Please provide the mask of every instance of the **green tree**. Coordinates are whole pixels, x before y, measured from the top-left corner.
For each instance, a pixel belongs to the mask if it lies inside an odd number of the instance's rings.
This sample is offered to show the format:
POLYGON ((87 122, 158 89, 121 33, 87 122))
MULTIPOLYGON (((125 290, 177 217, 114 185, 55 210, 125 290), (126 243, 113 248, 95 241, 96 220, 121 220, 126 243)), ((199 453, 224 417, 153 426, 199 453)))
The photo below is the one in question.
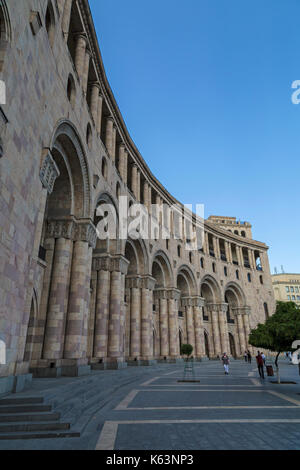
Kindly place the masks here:
POLYGON ((192 354, 193 350, 193 346, 189 344, 183 344, 181 345, 181 349, 180 351, 181 355, 186 355, 187 357, 187 361, 189 360, 189 356, 192 354))
POLYGON ((280 381, 278 358, 280 353, 291 350, 292 343, 296 340, 300 340, 300 308, 293 302, 277 302, 276 311, 264 324, 258 324, 256 328, 251 331, 249 338, 249 343, 253 346, 260 348, 264 348, 277 353, 275 362, 278 380, 278 384, 280 381))

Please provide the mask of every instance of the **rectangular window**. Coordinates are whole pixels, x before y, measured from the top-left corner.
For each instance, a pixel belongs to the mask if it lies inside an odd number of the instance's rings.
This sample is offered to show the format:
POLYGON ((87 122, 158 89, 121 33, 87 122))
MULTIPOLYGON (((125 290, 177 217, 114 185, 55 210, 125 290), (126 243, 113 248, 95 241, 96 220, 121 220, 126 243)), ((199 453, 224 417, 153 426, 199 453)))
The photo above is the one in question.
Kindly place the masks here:
POLYGON ((292 300, 295 300, 295 295, 293 295, 292 298, 292 300))
POLYGON ((288 294, 289 291, 289 287, 287 285, 286 287, 286 291, 288 294))
POLYGON ((298 294, 297 296, 297 300, 300 301, 300 296, 298 294))
POLYGON ((288 300, 291 300, 291 297, 289 295, 287 296, 288 300))
POLYGON ((299 292, 299 288, 297 287, 295 287, 295 293, 298 293, 299 292))
POLYGON ((290 287, 290 292, 293 293, 294 293, 294 288, 292 287, 290 287))

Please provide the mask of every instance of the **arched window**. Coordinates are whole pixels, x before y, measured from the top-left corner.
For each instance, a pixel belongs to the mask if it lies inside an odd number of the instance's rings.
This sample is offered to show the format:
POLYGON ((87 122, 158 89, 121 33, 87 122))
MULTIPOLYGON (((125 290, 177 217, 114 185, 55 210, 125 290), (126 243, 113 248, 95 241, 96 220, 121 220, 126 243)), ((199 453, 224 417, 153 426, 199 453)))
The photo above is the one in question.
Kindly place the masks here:
POLYGON ((249 273, 247 274, 248 282, 251 282, 251 274, 249 273))
POLYGON ((70 74, 68 78, 67 90, 67 94, 69 102, 70 102, 72 107, 73 109, 75 105, 76 93, 75 82, 73 76, 70 74))
POLYGON ((246 236, 246 235, 245 231, 242 231, 241 234, 241 236, 245 238, 246 236))
POLYGON ((107 163, 105 157, 103 157, 102 162, 101 170, 102 174, 102 176, 105 178, 103 179, 107 179, 107 163))
POLYGON ((216 271, 216 267, 215 263, 212 263, 212 269, 215 274, 216 271))
POLYGON ((204 269, 204 258, 202 257, 200 261, 201 265, 201 268, 204 269))
POLYGON ((236 270, 236 279, 239 280, 239 272, 240 271, 236 270))
POLYGON ((234 232, 234 234, 239 235, 239 233, 236 229, 234 232))
POLYGON ((181 249, 180 245, 178 245, 177 250, 178 257, 181 257, 181 249))
POLYGON ((268 307, 267 303, 264 303, 264 307, 265 317, 266 321, 269 317, 269 314, 268 307))
POLYGON ((166 248, 168 251, 169 247, 169 241, 170 240, 166 239, 166 248))
POLYGON ((192 254, 190 251, 189 256, 189 260, 192 265, 193 259, 192 254))
POLYGON ((224 268, 224 275, 227 276, 228 275, 228 271, 226 265, 224 268))
POLYGON ((46 12, 45 21, 46 30, 48 35, 50 46, 53 47, 55 35, 55 16, 51 0, 49 0, 46 12))
POLYGON ((263 277, 264 276, 260 275, 260 282, 263 286, 264 281, 263 283, 263 277))
POLYGON ((91 150, 92 144, 92 132, 91 125, 89 124, 87 125, 86 140, 89 150, 91 150))

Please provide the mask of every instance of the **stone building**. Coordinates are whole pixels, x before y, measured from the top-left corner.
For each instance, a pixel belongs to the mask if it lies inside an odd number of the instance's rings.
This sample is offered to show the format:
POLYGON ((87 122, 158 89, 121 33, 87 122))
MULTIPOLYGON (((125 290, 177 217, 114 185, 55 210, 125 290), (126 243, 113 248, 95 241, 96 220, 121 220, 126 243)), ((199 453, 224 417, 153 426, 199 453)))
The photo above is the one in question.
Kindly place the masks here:
MULTIPOLYGON (((31 376, 75 375, 88 373, 91 368, 118 368, 127 365, 151 364, 156 360, 176 361, 180 356, 180 343, 188 342, 194 345, 194 358, 215 357, 226 351, 239 357, 248 346, 247 339, 250 328, 265 320, 265 303, 272 314, 275 305, 266 244, 251 239, 251 228, 244 226, 237 234, 214 218, 205 221, 203 246, 193 250, 185 249, 190 235, 186 226, 178 237, 181 220, 180 209, 171 216, 170 239, 163 239, 164 219, 151 205, 182 207, 153 175, 130 137, 106 77, 90 10, 87 0, 0 0, 1 44, 0 78, 6 84, 6 103, 0 107, 0 338, 6 349, 6 363, 0 366, 0 394, 14 387, 19 391, 31 376), (101 207, 112 206, 118 215, 119 200, 126 195, 131 203, 141 202, 148 208, 156 228, 152 239, 98 239, 95 226, 101 220, 101 207)), ((192 233, 200 229, 195 214, 188 217, 192 233)))
POLYGON ((272 282, 276 301, 280 301, 287 302, 291 301, 295 303, 300 306, 300 274, 279 273, 281 274, 276 274, 272 275, 272 282))

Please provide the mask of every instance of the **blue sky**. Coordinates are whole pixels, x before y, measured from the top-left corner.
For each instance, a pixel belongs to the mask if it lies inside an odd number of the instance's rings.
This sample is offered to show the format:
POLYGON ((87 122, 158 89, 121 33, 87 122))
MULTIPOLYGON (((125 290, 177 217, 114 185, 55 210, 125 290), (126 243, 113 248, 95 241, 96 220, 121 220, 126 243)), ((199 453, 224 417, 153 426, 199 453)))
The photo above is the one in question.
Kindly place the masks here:
POLYGON ((300 78, 300 0, 110 0, 89 0, 93 15, 107 76, 131 136, 153 173, 177 199, 186 204, 205 203, 205 217, 212 215, 234 216, 253 223, 253 237, 268 244, 271 270, 284 266, 285 272, 300 272, 299 236, 300 232, 299 201, 300 161, 300 105, 291 104, 292 82, 300 78))

